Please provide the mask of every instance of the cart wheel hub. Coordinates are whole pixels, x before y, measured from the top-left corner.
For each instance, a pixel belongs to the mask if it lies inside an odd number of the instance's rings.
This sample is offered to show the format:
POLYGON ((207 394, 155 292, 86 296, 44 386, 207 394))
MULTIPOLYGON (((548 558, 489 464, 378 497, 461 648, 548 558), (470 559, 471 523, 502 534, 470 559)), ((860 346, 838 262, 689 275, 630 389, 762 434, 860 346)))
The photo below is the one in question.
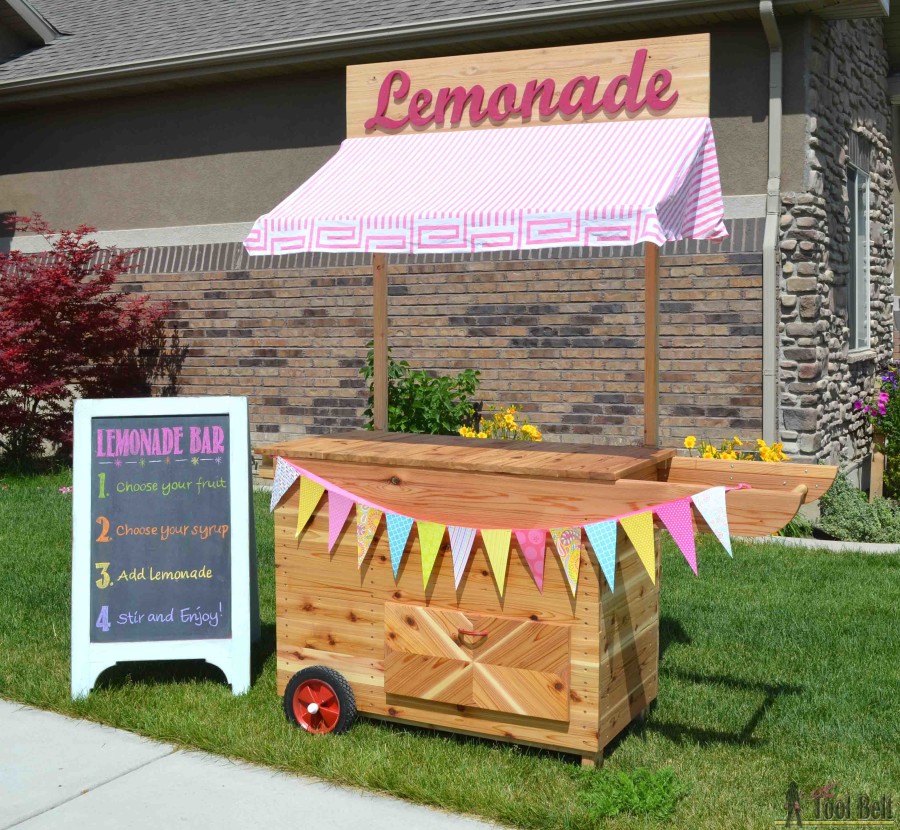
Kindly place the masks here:
POLYGON ((295 691, 292 703, 293 711, 297 723, 310 733, 327 733, 332 731, 337 724, 341 713, 341 704, 333 687, 327 682, 316 679, 310 679, 300 684, 295 691))

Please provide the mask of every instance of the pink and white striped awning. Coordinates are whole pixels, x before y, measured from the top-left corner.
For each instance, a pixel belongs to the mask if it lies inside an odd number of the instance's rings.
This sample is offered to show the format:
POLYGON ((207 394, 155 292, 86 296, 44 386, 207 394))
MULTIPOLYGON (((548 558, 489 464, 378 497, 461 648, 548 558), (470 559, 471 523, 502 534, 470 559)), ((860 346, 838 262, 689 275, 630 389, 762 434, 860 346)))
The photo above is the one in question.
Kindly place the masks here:
POLYGON ((718 239, 726 236, 719 174, 713 132, 708 118, 601 122, 509 129, 490 129, 345 139, 336 155, 282 203, 258 219, 244 244, 249 254, 270 255, 313 251, 342 252, 449 253, 579 246, 632 245, 646 240, 658 244, 684 238, 718 239))

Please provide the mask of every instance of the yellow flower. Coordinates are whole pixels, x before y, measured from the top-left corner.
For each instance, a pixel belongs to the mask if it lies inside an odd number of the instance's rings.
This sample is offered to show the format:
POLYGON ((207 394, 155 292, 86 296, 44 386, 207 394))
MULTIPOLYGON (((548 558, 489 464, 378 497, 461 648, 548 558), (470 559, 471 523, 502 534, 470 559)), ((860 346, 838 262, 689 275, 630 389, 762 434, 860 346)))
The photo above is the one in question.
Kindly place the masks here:
POLYGON ((758 447, 762 448, 767 446, 765 441, 762 439, 757 439, 756 442, 758 446, 758 447))
POLYGON ((737 446, 743 446, 743 442, 741 440, 738 436, 734 436, 733 443, 737 446))
POLYGON ((462 437, 471 438, 475 437, 476 433, 471 427, 464 426, 459 429, 459 433, 462 437))
POLYGON ((478 438, 482 439, 486 439, 488 436, 486 432, 482 431, 477 434, 478 438))
POLYGON ((696 445, 696 437, 692 435, 688 435, 684 440, 684 447, 688 449, 693 449, 696 445))
POLYGON ((703 457, 708 459, 716 457, 715 453, 716 453, 715 449, 711 446, 707 445, 703 453, 703 457))
POLYGON ((504 417, 504 421, 506 426, 512 428, 516 428, 516 422, 513 414, 507 413, 504 417))
POLYGON ((737 454, 733 451, 729 450, 720 454, 720 458, 726 460, 736 460, 737 454))

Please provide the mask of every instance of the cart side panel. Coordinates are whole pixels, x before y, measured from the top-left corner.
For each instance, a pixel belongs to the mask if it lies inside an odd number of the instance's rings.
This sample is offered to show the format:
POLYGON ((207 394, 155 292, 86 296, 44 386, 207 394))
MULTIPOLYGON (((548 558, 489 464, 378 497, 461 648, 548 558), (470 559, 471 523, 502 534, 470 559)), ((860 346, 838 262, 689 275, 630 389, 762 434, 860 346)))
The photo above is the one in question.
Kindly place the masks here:
POLYGON ((275 512, 278 663, 279 694, 295 671, 321 663, 342 672, 352 685, 360 712, 395 720, 587 754, 598 751, 600 633, 599 570, 594 559, 583 551, 577 599, 573 599, 551 541, 546 550, 544 593, 539 592, 514 540, 511 548, 504 596, 500 598, 479 536, 458 592, 455 588, 449 544, 445 541, 427 590, 423 587, 418 539, 413 528, 397 582, 391 568, 387 535, 382 523, 362 568, 358 569, 354 516, 352 512, 331 556, 327 552, 328 506, 325 496, 299 539, 295 537, 299 492, 293 488, 275 512), (384 693, 384 603, 396 602, 560 623, 571 626, 571 665, 568 721, 557 721, 451 705, 384 693))
POLYGON ((604 581, 601 597, 602 603, 603 635, 601 645, 601 684, 600 743, 601 749, 656 699, 658 686, 659 636, 660 532, 656 530, 656 579, 654 583, 624 533, 620 533, 617 551, 616 590, 612 593, 604 581))

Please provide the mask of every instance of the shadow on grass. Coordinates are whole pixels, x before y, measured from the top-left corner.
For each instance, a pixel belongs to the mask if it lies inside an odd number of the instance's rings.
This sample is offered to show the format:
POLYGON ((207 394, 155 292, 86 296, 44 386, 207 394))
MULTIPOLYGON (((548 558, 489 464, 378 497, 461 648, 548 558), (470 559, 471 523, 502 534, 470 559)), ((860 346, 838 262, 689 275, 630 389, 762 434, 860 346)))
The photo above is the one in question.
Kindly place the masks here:
POLYGON ((715 744, 753 746, 761 746, 767 742, 752 735, 767 713, 781 696, 798 694, 805 690, 802 686, 788 684, 736 679, 726 675, 706 674, 671 669, 661 671, 662 675, 682 682, 726 688, 735 691, 762 695, 762 700, 751 715, 740 729, 729 731, 669 722, 660 722, 652 718, 644 726, 645 730, 653 731, 676 743, 690 742, 703 746, 715 744))
POLYGON ((692 641, 679 620, 673 617, 665 615, 661 615, 659 621, 659 658, 661 665, 667 650, 674 645, 690 645, 692 641))
POLYGON ((803 691, 803 687, 781 683, 775 684, 761 681, 743 680, 723 675, 713 675, 668 668, 665 664, 665 654, 671 646, 692 644, 692 640, 678 619, 663 615, 659 622, 660 658, 660 676, 687 683, 715 687, 722 687, 734 691, 762 695, 762 700, 741 728, 736 730, 727 730, 658 720, 655 700, 646 719, 633 721, 608 744, 605 753, 607 757, 629 736, 654 732, 677 744, 694 743, 703 746, 724 745, 758 746, 766 742, 754 737, 754 733, 768 712, 781 696, 797 694, 803 691))
POLYGON ((484 746, 503 751, 508 751, 517 755, 530 757, 551 759, 559 762, 579 764, 582 756, 544 748, 536 747, 472 735, 468 735, 426 727, 422 727, 373 718, 371 722, 375 723, 381 728, 397 734, 405 734, 424 737, 439 738, 461 745, 484 746))
MULTIPOLYGON (((224 674, 218 667, 203 660, 166 660, 162 661, 130 661, 118 663, 102 672, 95 685, 95 689, 112 689, 127 685, 156 685, 190 683, 201 681, 207 681, 228 685, 224 674)), ((260 641, 251 645, 251 684, 255 684, 261 675, 267 662, 275 652, 275 625, 271 623, 262 623, 260 641)))

